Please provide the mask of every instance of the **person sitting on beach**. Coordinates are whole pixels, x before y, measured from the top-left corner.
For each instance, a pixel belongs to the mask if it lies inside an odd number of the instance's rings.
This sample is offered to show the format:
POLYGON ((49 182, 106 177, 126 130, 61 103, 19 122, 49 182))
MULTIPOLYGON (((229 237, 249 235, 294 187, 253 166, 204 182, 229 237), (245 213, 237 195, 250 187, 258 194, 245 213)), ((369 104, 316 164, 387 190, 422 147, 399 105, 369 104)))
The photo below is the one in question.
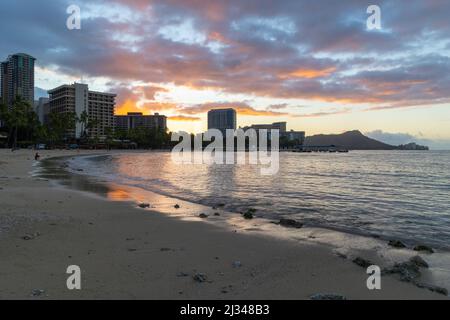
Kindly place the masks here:
POLYGON ((38 161, 40 157, 39 153, 36 153, 35 156, 35 160, 38 161))

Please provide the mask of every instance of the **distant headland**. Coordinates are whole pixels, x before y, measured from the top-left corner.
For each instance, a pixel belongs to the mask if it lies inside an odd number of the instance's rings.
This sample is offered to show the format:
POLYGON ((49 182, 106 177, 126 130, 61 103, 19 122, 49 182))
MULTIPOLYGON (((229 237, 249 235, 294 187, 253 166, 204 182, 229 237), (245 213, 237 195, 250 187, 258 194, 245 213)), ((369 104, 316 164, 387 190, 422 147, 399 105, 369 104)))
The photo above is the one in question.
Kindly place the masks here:
POLYGON ((350 150, 429 150, 429 147, 419 145, 413 142, 404 145, 394 146, 368 137, 364 135, 358 130, 354 130, 339 134, 332 134, 326 135, 322 134, 306 137, 305 146, 329 146, 333 145, 337 147, 344 148, 350 150))

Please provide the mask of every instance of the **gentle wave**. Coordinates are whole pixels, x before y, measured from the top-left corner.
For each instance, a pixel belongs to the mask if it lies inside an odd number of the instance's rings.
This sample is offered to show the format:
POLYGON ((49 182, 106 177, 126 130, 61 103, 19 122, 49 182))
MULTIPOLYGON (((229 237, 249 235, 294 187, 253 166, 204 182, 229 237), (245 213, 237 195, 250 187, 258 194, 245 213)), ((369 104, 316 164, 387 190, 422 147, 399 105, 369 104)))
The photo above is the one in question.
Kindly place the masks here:
POLYGON ((311 225, 358 233, 399 239, 412 243, 423 243, 450 250, 450 152, 441 151, 419 152, 378 151, 359 151, 346 154, 314 154, 280 153, 280 172, 273 176, 260 176, 258 166, 250 165, 178 165, 172 162, 170 153, 123 154, 97 157, 79 157, 72 161, 71 167, 84 167, 85 173, 120 183, 136 186, 166 195, 211 206, 224 203, 230 211, 242 211, 249 207, 258 209, 258 215, 271 219, 286 217, 299 219, 311 225))

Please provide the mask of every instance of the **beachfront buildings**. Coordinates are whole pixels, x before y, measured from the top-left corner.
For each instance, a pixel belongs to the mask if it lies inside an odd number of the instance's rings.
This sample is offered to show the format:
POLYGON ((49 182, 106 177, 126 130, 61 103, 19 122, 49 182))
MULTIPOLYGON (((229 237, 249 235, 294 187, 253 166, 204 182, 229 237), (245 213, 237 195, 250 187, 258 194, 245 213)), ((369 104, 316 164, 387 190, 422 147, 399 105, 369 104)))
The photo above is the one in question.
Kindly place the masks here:
POLYGON ((237 120, 236 111, 231 108, 227 109, 216 109, 208 111, 208 129, 219 129, 225 137, 226 129, 231 129, 235 130, 236 128, 237 120))
POLYGON ((12 107, 16 96, 20 96, 32 106, 34 102, 34 74, 35 58, 29 55, 22 53, 18 53, 9 56, 6 61, 0 63, 0 71, 1 81, 0 90, 1 102, 6 105, 10 110, 12 107))
POLYGON ((267 130, 268 139, 271 140, 271 134, 270 130, 279 130, 280 138, 284 138, 288 141, 294 142, 298 145, 303 145, 305 140, 305 131, 295 131, 293 130, 287 131, 287 122, 276 122, 271 124, 258 124, 244 127, 243 130, 245 131, 249 129, 255 129, 259 134, 259 130, 267 130))
POLYGON ((47 120, 49 111, 49 98, 42 97, 38 99, 40 100, 34 101, 34 110, 38 117, 39 121, 41 124, 45 124, 47 120))
POLYGON ((158 129, 165 132, 167 129, 167 117, 163 115, 156 113, 153 115, 144 115, 140 112, 130 112, 126 115, 116 115, 114 118, 114 126, 116 131, 128 131, 132 129, 138 128, 153 129, 158 129))
POLYGON ((113 130, 114 126, 114 116, 115 100, 116 94, 90 91, 87 84, 76 83, 69 85, 63 85, 48 91, 49 95, 49 112, 62 113, 75 113, 77 117, 80 121, 77 121, 74 129, 67 130, 67 138, 74 138, 78 139, 82 137, 86 134, 86 137, 103 139, 106 137, 108 128, 113 130), (83 114, 87 114, 87 122, 82 122, 83 114))
POLYGON ((286 137, 288 141, 295 141, 299 144, 297 145, 304 145, 305 139, 305 132, 303 131, 297 131, 292 130, 284 132, 279 136, 284 137, 286 137))
POLYGON ((269 124, 260 124, 252 125, 249 127, 245 127, 244 130, 248 129, 249 128, 255 129, 257 131, 264 129, 269 131, 273 129, 276 129, 280 131, 280 133, 282 132, 286 132, 287 128, 287 123, 285 122, 275 122, 277 123, 269 124))

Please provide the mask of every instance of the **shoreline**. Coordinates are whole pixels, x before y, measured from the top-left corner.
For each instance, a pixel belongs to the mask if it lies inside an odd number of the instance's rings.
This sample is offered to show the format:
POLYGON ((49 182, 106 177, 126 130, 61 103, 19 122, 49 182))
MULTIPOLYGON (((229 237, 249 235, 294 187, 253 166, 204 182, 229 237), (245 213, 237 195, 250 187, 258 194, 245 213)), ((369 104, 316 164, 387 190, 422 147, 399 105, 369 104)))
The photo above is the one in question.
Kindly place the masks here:
MULTIPOLYGON (((78 182, 76 186, 69 182, 69 187, 78 190, 91 192, 103 198, 108 198, 114 201, 128 201, 134 207, 151 199, 150 204, 162 202, 168 205, 151 206, 147 210, 156 211, 168 216, 187 221, 204 222, 226 230, 230 232, 241 232, 252 235, 258 235, 280 241, 306 242, 327 247, 333 254, 351 261, 357 258, 363 259, 380 266, 382 270, 392 269, 396 264, 401 264, 416 256, 423 258, 430 266, 426 270, 422 270, 420 279, 427 284, 440 288, 450 289, 450 273, 448 269, 450 262, 450 255, 448 251, 437 248, 432 248, 436 251, 432 254, 414 251, 411 245, 404 248, 397 248, 387 245, 392 238, 386 237, 379 237, 361 232, 308 224, 299 229, 282 226, 270 218, 259 217, 249 220, 243 219, 241 214, 224 209, 216 208, 199 202, 195 202, 168 194, 160 193, 137 186, 104 180, 104 176, 92 176, 88 174, 77 172, 79 166, 71 167, 73 158, 65 156, 65 159, 60 159, 63 165, 63 171, 69 175, 61 181, 66 180, 72 181, 75 176, 78 182), (183 210, 174 210, 173 204, 182 204, 183 210), (119 190, 120 197, 109 196, 108 192, 114 193, 119 190), (207 214, 208 218, 198 218, 199 212, 207 214), (81 185, 78 177, 82 180, 81 185)), ((91 158, 112 157, 122 152, 112 154, 102 155, 95 154, 87 156, 91 158)), ((57 162, 57 168, 62 164, 57 162)), ((404 240, 396 238, 395 240, 404 240)))
MULTIPOLYGON (((197 223, 198 219, 174 219, 157 208, 146 210, 135 208, 127 201, 112 201, 88 196, 85 192, 78 192, 71 189, 54 187, 49 180, 29 176, 33 163, 30 151, 18 151, 12 154, 6 150, 0 150, 0 176, 7 176, 0 191, 0 200, 4 203, 0 219, 0 224, 5 218, 24 217, 16 224, 11 226, 7 232, 0 231, 2 256, 0 298, 5 299, 21 298, 78 299, 82 298, 131 299, 306 299, 317 293, 335 293, 344 295, 349 299, 441 299, 446 297, 398 280, 391 276, 382 276, 382 290, 369 291, 366 286, 367 276, 364 269, 345 259, 339 258, 328 246, 301 239, 290 241, 266 237, 253 230, 231 232, 209 223, 197 223), (85 275, 82 279, 82 291, 69 291, 65 286, 65 269, 69 264, 78 264, 85 275), (191 278, 197 272, 204 273, 211 282, 198 283, 191 278), (34 238, 27 241, 22 239, 24 234, 36 234, 34 238), (36 289, 45 291, 37 297, 29 294, 36 289), (239 267, 234 266, 239 260, 239 267)), ((76 156, 80 153, 66 151, 41 152, 44 158, 58 156, 76 156)), ((165 206, 173 208, 173 199, 169 199, 165 206)), ((184 203, 179 210, 191 210, 184 203)), ((194 203, 191 212, 199 209, 194 203)), ((125 197, 119 192, 116 197, 125 197)))
MULTIPOLYGON (((254 205, 258 210, 256 216, 264 216, 265 219, 272 221, 278 221, 279 217, 286 218, 292 217, 285 212, 281 215, 274 209, 267 210, 257 203, 241 205, 236 205, 234 199, 217 198, 211 199, 212 198, 203 199, 198 196, 194 198, 186 193, 182 194, 169 190, 162 188, 156 188, 152 185, 146 184, 134 179, 129 180, 123 177, 118 180, 114 173, 94 172, 89 170, 82 172, 78 172, 77 168, 82 168, 86 166, 90 169, 95 166, 98 157, 108 161, 114 156, 121 155, 127 156, 126 152, 120 152, 116 153, 103 155, 88 155, 86 160, 82 155, 81 159, 73 159, 66 161, 65 169, 69 168, 71 173, 99 180, 141 189, 164 196, 197 204, 208 207, 213 207, 222 201, 230 211, 235 213, 242 212, 254 205), (272 215, 271 212, 277 212, 272 215)), ((450 248, 447 242, 437 241, 433 241, 433 238, 423 239, 416 239, 414 234, 409 234, 405 235, 400 233, 395 234, 389 233, 385 233, 381 230, 360 228, 358 227, 366 224, 364 221, 358 226, 333 225, 326 222, 315 221, 309 217, 296 217, 307 227, 312 227, 329 231, 357 236, 379 239, 388 242, 391 240, 400 241, 412 250, 416 246, 426 246, 432 248, 441 252, 450 254, 450 248)), ((295 213, 291 216, 295 219, 295 213)), ((373 224, 369 222, 368 225, 373 224)))
MULTIPOLYGON (((312 229, 321 230, 328 232, 335 232, 341 234, 346 234, 350 236, 361 237, 368 239, 375 239, 386 243, 392 240, 398 240, 407 245, 407 249, 413 250, 412 248, 417 245, 422 245, 450 254, 449 248, 425 242, 417 242, 407 238, 395 237, 384 235, 379 235, 375 233, 368 233, 357 229, 336 227, 311 223, 309 222, 303 227, 312 229)), ((99 185, 108 184, 125 187, 130 189, 141 190, 150 194, 156 194, 162 197, 172 198, 175 201, 181 201, 202 207, 208 209, 214 208, 214 205, 202 203, 201 201, 193 201, 185 197, 176 196, 168 193, 147 189, 141 186, 135 186, 131 184, 123 184, 119 182, 105 180, 105 177, 97 176, 93 176, 85 173, 77 172, 75 168, 71 168, 67 163, 71 161, 68 158, 72 160, 77 157, 60 157, 60 160, 56 157, 48 160, 55 161, 61 160, 65 162, 64 169, 70 168, 73 171, 63 170, 71 175, 78 175, 86 178, 86 180, 99 185)), ((111 158, 115 155, 119 155, 124 152, 118 152, 116 153, 103 155, 99 154, 79 155, 79 157, 87 156, 92 158, 103 157, 111 158)), ((272 218, 260 218, 268 223, 275 223, 276 221, 272 218)), ((239 215, 239 213, 235 211, 226 211, 229 213, 235 215, 239 215)), ((100 195, 104 197, 105 193, 98 193, 100 195)), ((95 190, 91 190, 91 192, 97 193, 95 190)), ((82 190, 82 186, 80 191, 88 191, 86 190, 82 190)), ((158 149, 154 152, 160 152, 158 149)), ((133 193, 131 190, 127 193, 133 193)))

